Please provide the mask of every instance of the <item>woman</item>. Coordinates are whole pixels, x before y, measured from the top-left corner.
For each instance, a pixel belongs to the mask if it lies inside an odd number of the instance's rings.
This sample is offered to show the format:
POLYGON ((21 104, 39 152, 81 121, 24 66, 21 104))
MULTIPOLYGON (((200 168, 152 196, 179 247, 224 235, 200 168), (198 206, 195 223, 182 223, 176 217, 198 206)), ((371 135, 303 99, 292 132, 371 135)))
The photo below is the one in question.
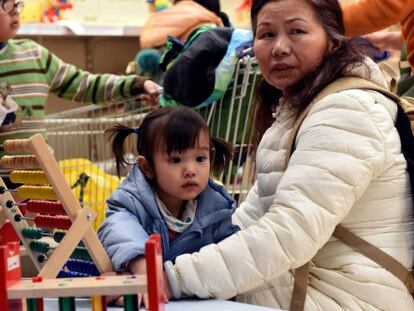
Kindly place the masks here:
POLYGON ((235 296, 238 301, 289 310, 294 280, 293 271, 312 259, 305 310, 414 310, 414 302, 404 284, 386 270, 331 236, 336 226, 341 224, 389 254, 409 269, 413 265, 414 223, 409 179, 398 133, 394 125, 397 107, 394 102, 377 92, 354 89, 330 94, 315 104, 303 122, 296 137, 295 150, 286 167, 287 145, 295 119, 324 87, 343 76, 356 76, 386 88, 386 82, 374 63, 359 53, 345 37, 340 5, 334 0, 254 0, 251 13, 255 53, 265 80, 261 88, 260 123, 267 127, 259 145, 257 155, 258 179, 244 203, 237 209, 233 219, 243 230, 218 243, 206 246, 197 253, 177 257, 175 264, 166 263, 168 279, 175 297, 185 295, 226 299, 235 296), (277 107, 272 114, 272 105, 277 107))

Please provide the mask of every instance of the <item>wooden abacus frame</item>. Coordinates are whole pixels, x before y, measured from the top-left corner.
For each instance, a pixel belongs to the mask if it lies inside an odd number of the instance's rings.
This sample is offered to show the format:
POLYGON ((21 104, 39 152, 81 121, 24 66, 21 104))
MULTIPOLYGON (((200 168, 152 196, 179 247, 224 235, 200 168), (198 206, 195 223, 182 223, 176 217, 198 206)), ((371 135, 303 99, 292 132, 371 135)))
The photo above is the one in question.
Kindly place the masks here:
MULTIPOLYGON (((133 275, 111 276, 95 277, 71 279, 44 279, 36 277, 31 280, 27 279, 21 281, 21 270, 19 258, 19 247, 18 242, 11 242, 4 246, 0 246, 0 305, 3 311, 21 311, 25 310, 24 300, 30 299, 37 304, 36 310, 43 310, 43 298, 50 297, 70 297, 79 296, 83 297, 88 296, 92 296, 92 309, 96 311, 99 310, 106 310, 105 301, 101 296, 112 295, 136 295, 139 293, 148 293, 150 311, 164 311, 164 282, 162 264, 161 239, 159 234, 155 234, 150 236, 145 245, 147 275, 133 275)), ((135 305, 124 310, 138 310, 135 305)))
MULTIPOLYGON (((17 222, 15 218, 17 214, 23 217, 15 201, 10 193, 6 191, 3 195, 0 195, 0 203, 2 207, 0 211, 0 228, 2 227, 6 219, 9 219, 15 230, 30 256, 39 272, 39 276, 46 278, 55 278, 81 240, 82 240, 97 268, 101 273, 112 271, 112 266, 108 256, 91 225, 96 216, 96 212, 90 209, 81 207, 79 202, 68 185, 58 164, 41 134, 36 134, 29 139, 9 140, 4 142, 3 147, 6 152, 14 152, 33 153, 39 165, 45 174, 49 182, 53 188, 58 199, 62 204, 67 214, 73 223, 58 246, 47 260, 41 264, 30 249, 29 243, 27 238, 23 236, 22 229, 28 226, 27 222, 23 219, 17 222), (9 200, 14 203, 14 207, 6 207, 9 200)), ((3 180, 0 177, 0 186, 7 188, 3 180)))

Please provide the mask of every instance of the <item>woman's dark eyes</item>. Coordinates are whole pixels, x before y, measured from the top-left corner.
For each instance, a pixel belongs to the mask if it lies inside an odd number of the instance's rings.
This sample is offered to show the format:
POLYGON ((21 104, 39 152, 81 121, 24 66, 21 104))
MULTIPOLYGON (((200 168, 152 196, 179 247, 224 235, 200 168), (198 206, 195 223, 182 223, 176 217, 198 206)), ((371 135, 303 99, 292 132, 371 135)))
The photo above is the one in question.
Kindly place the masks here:
POLYGON ((267 38, 272 37, 275 35, 271 32, 264 32, 260 34, 259 37, 260 38, 267 38))
POLYGON ((300 29, 294 29, 290 30, 290 33, 293 34, 300 34, 304 33, 304 31, 300 29))

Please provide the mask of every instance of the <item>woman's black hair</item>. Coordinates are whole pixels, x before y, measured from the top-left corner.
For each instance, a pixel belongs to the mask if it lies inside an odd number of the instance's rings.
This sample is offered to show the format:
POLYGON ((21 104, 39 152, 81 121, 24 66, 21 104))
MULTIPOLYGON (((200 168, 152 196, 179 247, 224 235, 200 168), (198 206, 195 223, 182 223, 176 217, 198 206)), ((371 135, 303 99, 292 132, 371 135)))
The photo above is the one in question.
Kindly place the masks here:
POLYGON ((175 152, 181 152, 196 146, 200 132, 204 132, 208 134, 210 138, 210 147, 212 170, 219 173, 224 167, 226 161, 230 159, 232 154, 232 148, 230 144, 220 139, 211 137, 207 124, 201 115, 189 108, 185 107, 162 107, 150 113, 145 117, 137 130, 121 124, 118 124, 106 131, 112 140, 112 149, 116 162, 118 177, 122 167, 129 164, 126 157, 124 145, 126 138, 133 133, 137 133, 137 153, 146 158, 153 169, 153 156, 154 152, 161 148, 161 144, 165 144, 168 153, 175 152))
MULTIPOLYGON (((284 95, 285 101, 290 109, 294 111, 302 111, 322 89, 332 82, 351 70, 355 66, 363 63, 364 55, 362 50, 358 45, 351 40, 345 37, 345 31, 340 4, 337 0, 305 0, 313 9, 315 15, 322 25, 326 33, 328 38, 334 45, 335 49, 331 52, 325 55, 320 65, 312 72, 302 78, 291 87, 287 91, 284 95)), ((258 136, 260 138, 273 121, 271 117, 273 108, 278 105, 279 99, 282 95, 281 91, 270 85, 264 78, 258 88, 258 99, 259 103, 256 116, 259 121, 258 136)), ((251 21, 254 38, 255 37, 257 28, 257 17, 262 8, 268 3, 279 1, 277 0, 256 0, 252 2, 251 13, 251 21)))

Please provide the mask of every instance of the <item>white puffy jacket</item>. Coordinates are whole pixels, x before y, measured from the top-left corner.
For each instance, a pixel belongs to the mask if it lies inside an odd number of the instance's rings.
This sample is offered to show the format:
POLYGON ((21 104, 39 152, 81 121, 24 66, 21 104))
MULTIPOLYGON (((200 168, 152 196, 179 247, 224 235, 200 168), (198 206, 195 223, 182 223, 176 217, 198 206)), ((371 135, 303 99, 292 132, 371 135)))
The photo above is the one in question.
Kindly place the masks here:
MULTIPOLYGON (((312 259, 308 292, 305 306, 305 310, 414 310, 414 301, 402 283, 390 273, 367 258, 351 249, 331 236, 336 225, 341 223, 349 229, 411 268, 414 260, 414 219, 406 162, 401 152, 400 138, 394 125, 397 110, 395 103, 377 92, 354 89, 329 95, 316 104, 303 122, 296 139, 295 150, 286 169, 284 167, 286 148, 294 117, 289 112, 281 113, 273 124, 266 132, 259 146, 257 156, 258 177, 245 202, 237 209, 233 219, 235 223, 241 226, 242 230, 219 243, 204 247, 197 253, 179 256, 176 260, 175 268, 181 288, 185 294, 203 297, 216 297, 226 299, 237 295, 237 301, 285 309, 289 309, 293 285, 293 270, 312 259)), ((384 79, 376 65, 367 61, 372 70, 369 76, 363 66, 353 70, 352 74, 364 78, 384 87, 384 79)))

